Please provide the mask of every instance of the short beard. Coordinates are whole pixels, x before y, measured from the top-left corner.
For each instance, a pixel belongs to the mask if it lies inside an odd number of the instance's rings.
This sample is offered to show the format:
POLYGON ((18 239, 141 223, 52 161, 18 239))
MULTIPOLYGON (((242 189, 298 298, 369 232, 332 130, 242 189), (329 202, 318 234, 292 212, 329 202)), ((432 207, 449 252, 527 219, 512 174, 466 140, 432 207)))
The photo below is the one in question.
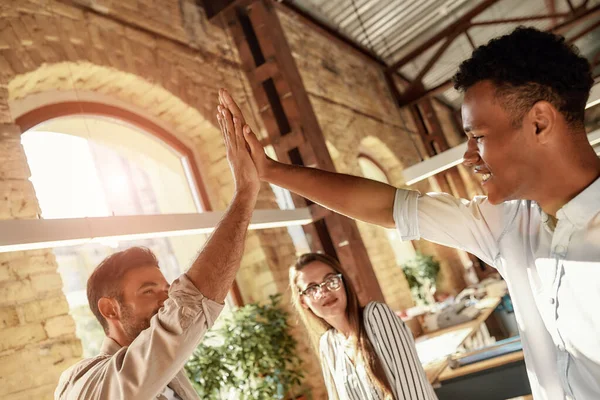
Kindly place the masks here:
POLYGON ((134 314, 131 307, 124 303, 120 303, 121 309, 121 324, 123 328, 124 332, 130 341, 132 341, 139 336, 142 331, 150 327, 150 318, 137 318, 134 314))

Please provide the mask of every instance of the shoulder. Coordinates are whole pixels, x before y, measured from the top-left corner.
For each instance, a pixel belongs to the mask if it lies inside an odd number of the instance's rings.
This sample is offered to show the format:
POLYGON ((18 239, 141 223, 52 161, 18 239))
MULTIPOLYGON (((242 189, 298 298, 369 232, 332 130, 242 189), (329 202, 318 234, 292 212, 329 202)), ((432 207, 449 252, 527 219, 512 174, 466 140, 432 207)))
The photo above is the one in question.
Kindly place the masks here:
POLYGON ((363 319, 366 321, 370 321, 374 320, 379 319, 384 316, 397 316, 394 312, 387 304, 375 301, 372 301, 366 305, 363 311, 363 319))
POLYGON ((363 322, 368 332, 373 327, 378 327, 390 325, 396 317, 396 315, 392 309, 386 304, 380 302, 372 301, 366 305, 363 311, 363 322))
POLYGON ((333 342, 334 329, 330 329, 324 333, 320 338, 319 343, 319 351, 322 361, 328 364, 328 361, 334 359, 336 354, 335 345, 333 342))
POLYGON ((60 398, 68 392, 71 387, 76 383, 83 380, 91 379, 94 374, 98 373, 110 358, 110 355, 98 355, 98 356, 81 360, 67 369, 61 374, 56 390, 56 398, 60 398))
POLYGON ((102 354, 97 356, 81 360, 64 371, 61 376, 70 378, 71 379, 77 379, 89 372, 92 372, 95 368, 100 367, 107 361, 111 358, 111 355, 102 354))
POLYGON ((322 351, 331 347, 331 340, 333 333, 333 329, 329 329, 324 333, 321 336, 319 340, 319 346, 321 351, 322 351))

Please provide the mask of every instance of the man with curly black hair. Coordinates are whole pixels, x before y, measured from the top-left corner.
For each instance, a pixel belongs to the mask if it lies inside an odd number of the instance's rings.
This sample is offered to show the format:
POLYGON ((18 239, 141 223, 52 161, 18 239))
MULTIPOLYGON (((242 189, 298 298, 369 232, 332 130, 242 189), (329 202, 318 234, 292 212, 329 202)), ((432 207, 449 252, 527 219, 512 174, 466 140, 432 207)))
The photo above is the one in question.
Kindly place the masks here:
POLYGON ((555 215, 560 208, 597 177, 599 160, 588 141, 584 127, 584 110, 593 81, 588 61, 561 37, 534 29, 520 27, 511 34, 495 39, 475 50, 471 58, 461 64, 454 78, 455 88, 465 93, 462 111, 464 129, 470 140, 468 150, 465 155, 465 164, 484 176, 483 183, 491 203, 498 204, 507 200, 523 199, 534 200, 550 215, 555 215))
MULTIPOLYGON (((585 106, 592 83, 589 63, 561 37, 529 28, 518 28, 510 34, 498 38, 475 50, 471 58, 462 64, 454 79, 456 88, 464 92, 462 111, 464 129, 468 137, 468 148, 464 156, 465 164, 481 175, 488 197, 480 196, 468 201, 443 193, 420 193, 357 177, 279 163, 266 156, 260 143, 249 127, 245 126, 244 135, 261 179, 286 188, 347 216, 398 230, 403 240, 423 239, 468 251, 498 269, 507 282, 519 324, 529 378, 535 399, 600 399, 600 269, 600 161, 587 139, 583 124, 585 106)), ((239 120, 243 117, 233 99, 225 93, 221 101, 239 120)))

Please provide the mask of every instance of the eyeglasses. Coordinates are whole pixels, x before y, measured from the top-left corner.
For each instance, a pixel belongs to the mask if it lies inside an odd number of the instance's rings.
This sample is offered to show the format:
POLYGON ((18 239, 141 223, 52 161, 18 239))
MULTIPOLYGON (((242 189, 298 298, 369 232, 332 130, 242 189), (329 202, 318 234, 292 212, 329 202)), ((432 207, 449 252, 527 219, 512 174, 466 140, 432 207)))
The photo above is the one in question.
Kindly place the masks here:
POLYGON ((329 291, 336 291, 340 289, 342 285, 342 273, 339 274, 331 275, 321 283, 312 285, 308 287, 304 290, 299 292, 301 296, 309 296, 311 299, 316 300, 320 299, 323 295, 323 288, 325 287, 329 291))

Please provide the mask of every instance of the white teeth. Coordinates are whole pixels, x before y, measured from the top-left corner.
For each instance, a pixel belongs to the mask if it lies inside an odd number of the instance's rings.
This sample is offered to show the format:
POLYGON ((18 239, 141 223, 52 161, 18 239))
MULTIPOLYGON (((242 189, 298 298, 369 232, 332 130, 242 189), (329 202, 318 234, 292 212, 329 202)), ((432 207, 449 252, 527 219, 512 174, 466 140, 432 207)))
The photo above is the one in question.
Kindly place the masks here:
POLYGON ((482 174, 482 179, 484 182, 491 178, 491 174, 489 173, 485 173, 487 174, 482 174))

